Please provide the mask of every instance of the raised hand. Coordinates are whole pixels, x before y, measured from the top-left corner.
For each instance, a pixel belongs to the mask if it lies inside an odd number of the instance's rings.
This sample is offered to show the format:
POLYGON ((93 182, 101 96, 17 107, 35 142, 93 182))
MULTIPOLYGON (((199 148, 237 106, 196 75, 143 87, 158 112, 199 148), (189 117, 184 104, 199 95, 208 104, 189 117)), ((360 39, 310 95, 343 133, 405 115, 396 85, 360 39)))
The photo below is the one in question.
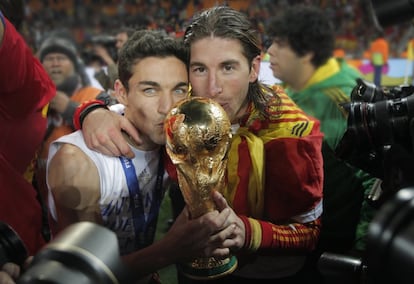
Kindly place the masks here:
POLYGON ((82 130, 86 143, 89 148, 106 155, 115 156, 125 156, 132 159, 135 156, 130 147, 124 138, 121 131, 123 130, 129 134, 134 139, 136 143, 140 144, 141 142, 138 132, 128 119, 114 112, 103 109, 97 109, 87 115, 83 121, 82 130))

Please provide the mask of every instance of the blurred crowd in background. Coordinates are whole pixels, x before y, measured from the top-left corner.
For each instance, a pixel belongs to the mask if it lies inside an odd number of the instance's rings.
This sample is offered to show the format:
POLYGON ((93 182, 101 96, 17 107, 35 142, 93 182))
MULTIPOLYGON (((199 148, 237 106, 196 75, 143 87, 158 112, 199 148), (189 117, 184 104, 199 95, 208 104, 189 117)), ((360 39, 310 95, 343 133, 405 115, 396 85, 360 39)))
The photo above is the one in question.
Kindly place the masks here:
MULTIPOLYGON (((373 29, 370 25, 364 1, 354 0, 236 0, 230 1, 204 0, 180 0, 174 1, 160 0, 32 0, 26 0, 26 21, 22 31, 27 41, 35 53, 42 41, 53 30, 65 28, 69 30, 80 47, 85 47, 99 36, 100 40, 107 40, 110 45, 110 38, 120 27, 127 26, 138 28, 162 29, 178 37, 182 36, 185 28, 194 13, 204 8, 219 4, 225 4, 246 12, 256 25, 259 31, 263 31, 263 42, 266 42, 264 29, 269 19, 285 6, 300 3, 306 3, 323 7, 332 19, 337 31, 337 47, 344 51, 347 58, 361 58, 368 47, 374 36, 373 29)), ((390 57, 398 57, 402 55, 411 36, 411 22, 385 28, 385 36, 390 44, 390 57)))

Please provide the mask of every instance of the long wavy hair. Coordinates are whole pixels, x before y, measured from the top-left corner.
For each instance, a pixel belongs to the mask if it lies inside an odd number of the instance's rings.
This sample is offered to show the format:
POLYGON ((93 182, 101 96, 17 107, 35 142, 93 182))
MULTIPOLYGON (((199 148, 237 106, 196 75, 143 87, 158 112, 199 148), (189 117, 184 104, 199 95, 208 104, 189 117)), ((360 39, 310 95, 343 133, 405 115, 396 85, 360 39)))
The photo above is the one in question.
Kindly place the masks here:
MULTIPOLYGON (((253 59, 261 55, 261 42, 258 31, 253 28, 252 24, 245 14, 226 6, 216 6, 203 11, 195 15, 191 23, 187 28, 184 35, 184 42, 186 46, 190 47, 192 43, 200 39, 212 36, 223 38, 238 40, 242 44, 243 54, 247 60, 250 68, 252 65, 253 59)), ((258 80, 254 82, 249 83, 248 93, 247 98, 249 102, 253 102, 256 109, 263 115, 267 116, 266 109, 269 95, 277 97, 273 90, 258 80)))

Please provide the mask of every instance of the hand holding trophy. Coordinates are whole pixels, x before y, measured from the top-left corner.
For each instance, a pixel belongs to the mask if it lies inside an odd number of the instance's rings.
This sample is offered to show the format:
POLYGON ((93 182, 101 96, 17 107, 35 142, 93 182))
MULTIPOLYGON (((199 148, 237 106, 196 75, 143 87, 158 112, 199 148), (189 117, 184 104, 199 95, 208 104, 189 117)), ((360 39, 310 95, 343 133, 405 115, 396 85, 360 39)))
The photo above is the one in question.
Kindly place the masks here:
MULTIPOLYGON (((209 98, 192 97, 179 102, 168 114, 165 123, 166 139, 166 151, 177 168, 178 182, 185 201, 189 208, 191 218, 196 218, 215 209, 215 205, 211 195, 214 190, 220 191, 225 185, 225 176, 227 164, 227 156, 231 142, 231 125, 225 110, 217 103, 209 98)), ((180 267, 187 276, 194 279, 208 279, 221 277, 233 272, 237 266, 237 260, 235 256, 231 256, 225 259, 205 258, 198 258, 189 263, 182 264, 180 267)))

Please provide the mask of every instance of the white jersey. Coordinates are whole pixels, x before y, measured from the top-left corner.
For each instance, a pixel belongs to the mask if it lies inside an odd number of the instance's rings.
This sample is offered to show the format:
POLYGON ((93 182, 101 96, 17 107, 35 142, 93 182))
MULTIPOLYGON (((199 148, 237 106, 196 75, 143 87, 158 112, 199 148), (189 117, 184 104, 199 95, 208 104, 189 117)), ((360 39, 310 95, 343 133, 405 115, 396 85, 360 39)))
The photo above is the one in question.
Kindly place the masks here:
MULTIPOLYGON (((89 149, 86 145, 81 131, 78 131, 64 136, 53 142, 50 146, 47 167, 49 167, 50 161, 60 147, 65 143, 74 145, 81 149, 95 164, 99 173, 100 183, 100 198, 99 203, 101 211, 101 215, 105 226, 116 233, 120 247, 121 254, 129 253, 135 250, 135 233, 130 206, 130 195, 127 183, 126 175, 119 157, 110 157, 89 149)), ((144 151, 138 150, 132 147, 136 157, 132 161, 135 168, 135 174, 138 179, 139 186, 142 198, 142 206, 145 220, 147 220, 154 195, 158 173, 159 159, 159 150, 149 151, 144 151)), ((49 206, 52 217, 58 221, 54 201, 48 184, 49 192, 49 206)), ((168 175, 163 171, 163 189, 168 175)))

